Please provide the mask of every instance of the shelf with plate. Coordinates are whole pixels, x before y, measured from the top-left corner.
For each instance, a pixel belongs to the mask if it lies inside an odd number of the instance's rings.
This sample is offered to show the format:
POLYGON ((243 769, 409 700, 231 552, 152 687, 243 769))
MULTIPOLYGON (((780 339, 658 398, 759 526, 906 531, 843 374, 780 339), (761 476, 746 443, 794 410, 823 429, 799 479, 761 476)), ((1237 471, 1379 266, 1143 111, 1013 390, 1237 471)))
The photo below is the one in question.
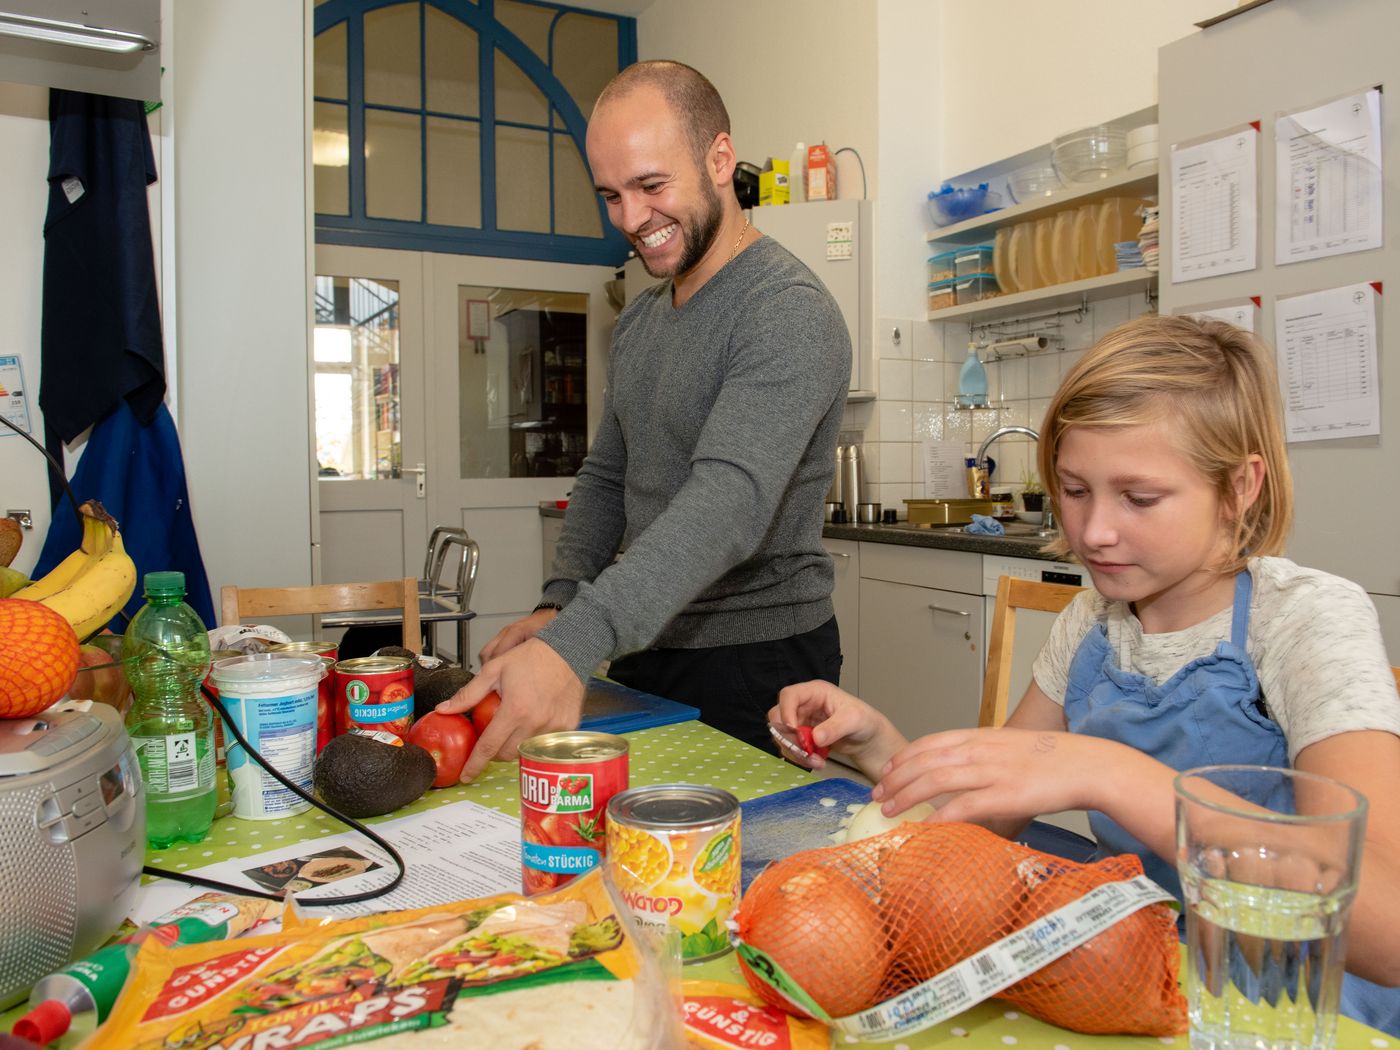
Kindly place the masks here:
MULTIPOLYGON (((994 240, 999 254, 1008 235, 1013 246, 1021 230, 1037 223, 1037 235, 1047 219, 1054 216, 1058 244, 1060 219, 1075 218, 1065 213, 1081 212, 1082 206, 1117 200, 1120 207, 1127 207, 1123 200, 1134 201, 1154 196, 1158 187, 1156 170, 1148 173, 1126 173, 1051 196, 1042 197, 942 228, 929 235, 931 244, 965 246, 994 240)), ((1142 268, 1110 272, 1074 281, 1063 281, 1021 292, 1004 294, 929 311, 926 315, 927 321, 960 321, 975 326, 995 321, 1043 315, 1047 313, 1084 310, 1091 302, 1142 292, 1155 296, 1157 272, 1142 268)), ((1120 225, 1107 239, 1118 241, 1126 231, 1120 225)), ((997 275, 1002 276, 1000 257, 995 264, 997 275)), ((1103 244, 1088 250, 1103 252, 1108 246, 1103 244)), ((1111 204, 1105 204, 1106 215, 1115 211, 1111 204)), ((1082 239, 1070 251, 1082 251, 1082 239)))
POLYGON ((959 321, 972 325, 1044 311, 1078 308, 1084 304, 1141 292, 1155 293, 1159 273, 1140 267, 1082 280, 1052 285, 1025 292, 996 296, 965 304, 928 312, 925 319, 932 322, 959 321))
POLYGON ((926 237, 930 244, 945 243, 951 245, 985 243, 999 228, 1042 218, 1085 204, 1111 197, 1142 197, 1156 194, 1158 183, 1156 169, 1147 173, 1126 172, 1115 177, 1081 185, 1071 190, 1046 197, 1041 197, 933 230, 926 237))

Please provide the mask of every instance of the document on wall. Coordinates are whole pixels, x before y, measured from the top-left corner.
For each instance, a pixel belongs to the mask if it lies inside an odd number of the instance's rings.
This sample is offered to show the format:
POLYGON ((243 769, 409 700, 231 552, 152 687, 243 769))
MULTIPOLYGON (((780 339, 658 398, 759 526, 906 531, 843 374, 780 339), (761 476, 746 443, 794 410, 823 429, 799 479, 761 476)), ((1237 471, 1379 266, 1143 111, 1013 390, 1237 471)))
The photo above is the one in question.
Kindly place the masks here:
POLYGON ((1284 403, 1286 440, 1296 442, 1380 434, 1380 412, 1377 369, 1377 285, 1365 283, 1277 300, 1275 304, 1280 386, 1284 403))
POLYGON ((1174 214, 1172 229, 1172 282, 1177 283, 1255 269, 1257 263, 1258 211, 1257 160, 1259 131, 1251 125, 1202 141, 1172 145, 1170 167, 1174 214))
MULTIPOLYGON (((0 355, 0 415, 13 424, 26 434, 30 432, 30 419, 20 359, 18 355, 0 355)), ((14 431, 7 427, 0 427, 0 436, 14 435, 14 431)))
MULTIPOLYGON (((452 901, 520 891, 520 825, 517 819, 465 800, 376 825, 374 829, 401 853, 407 870, 403 881, 389 893, 360 903, 317 907, 312 914, 346 916, 435 905, 452 901)), ((290 890, 301 905, 311 905, 316 897, 347 895, 386 885, 398 871, 389 855, 358 833, 346 832, 250 852, 245 856, 190 870, 193 875, 278 894, 290 890)), ((207 891, 170 878, 143 885, 131 918, 138 923, 149 921, 207 891)), ((250 842, 275 842, 276 821, 248 833, 250 842)))
POLYGON ((930 499, 949 499, 966 498, 968 494, 966 466, 967 455, 964 443, 924 440, 923 445, 924 483, 924 497, 930 499))
POLYGON ((1276 264, 1283 264, 1382 247, 1383 172, 1379 89, 1373 89, 1313 108, 1279 116, 1276 121, 1276 264))
POLYGON ((1257 332, 1256 314, 1259 307, 1252 300, 1205 308, 1188 308, 1175 311, 1176 313, 1203 319, 1213 319, 1223 321, 1250 333, 1257 332))

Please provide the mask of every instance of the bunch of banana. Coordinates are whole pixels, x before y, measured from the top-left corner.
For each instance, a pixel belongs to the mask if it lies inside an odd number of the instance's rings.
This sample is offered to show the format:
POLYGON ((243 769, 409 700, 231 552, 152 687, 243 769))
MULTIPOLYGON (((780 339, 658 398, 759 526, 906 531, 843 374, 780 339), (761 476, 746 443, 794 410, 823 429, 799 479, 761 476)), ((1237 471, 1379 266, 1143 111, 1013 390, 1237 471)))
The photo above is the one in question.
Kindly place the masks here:
POLYGON ((45 576, 14 593, 13 597, 38 601, 60 613, 73 627, 81 641, 103 628, 129 600, 136 587, 136 567, 124 547, 117 523, 97 500, 82 503, 83 533, 80 546, 45 576))

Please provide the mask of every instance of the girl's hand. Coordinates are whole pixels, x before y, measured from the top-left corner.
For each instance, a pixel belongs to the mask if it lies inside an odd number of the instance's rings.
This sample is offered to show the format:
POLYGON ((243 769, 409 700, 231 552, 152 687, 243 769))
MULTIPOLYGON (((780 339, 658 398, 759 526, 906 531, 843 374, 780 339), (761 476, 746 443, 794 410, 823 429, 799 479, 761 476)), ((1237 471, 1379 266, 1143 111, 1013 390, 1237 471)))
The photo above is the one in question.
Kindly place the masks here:
POLYGON ((1109 741, 1057 731, 1003 727, 944 732, 922 737, 899 751, 882 770, 871 798, 883 802, 882 812, 893 817, 916 803, 930 801, 938 807, 938 820, 971 822, 1014 829, 1040 814, 1094 807, 1095 781, 1112 784, 1118 750, 1130 750, 1109 741))
MULTIPOLYGON (((873 780, 894 753, 907 743, 885 716, 863 701, 826 681, 814 680, 784 688, 779 694, 778 703, 768 714, 769 722, 792 737, 797 726, 811 726, 814 743, 850 758, 863 773, 873 780)), ((793 759, 808 768, 821 768, 826 761, 814 753, 805 760, 793 759)))

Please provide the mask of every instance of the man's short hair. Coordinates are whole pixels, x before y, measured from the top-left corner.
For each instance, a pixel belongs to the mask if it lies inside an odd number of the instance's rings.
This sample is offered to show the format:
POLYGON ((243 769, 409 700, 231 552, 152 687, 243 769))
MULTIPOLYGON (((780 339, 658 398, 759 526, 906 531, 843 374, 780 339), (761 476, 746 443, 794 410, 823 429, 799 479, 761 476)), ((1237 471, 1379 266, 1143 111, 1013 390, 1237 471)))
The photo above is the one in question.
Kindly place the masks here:
POLYGON ((609 101, 623 97, 642 87, 651 87, 661 93, 684 127, 697 166, 703 166, 705 157, 716 136, 730 131, 730 117, 719 93, 706 77, 690 66, 671 60, 654 60, 635 63, 621 71, 606 85, 595 103, 595 111, 609 101))

